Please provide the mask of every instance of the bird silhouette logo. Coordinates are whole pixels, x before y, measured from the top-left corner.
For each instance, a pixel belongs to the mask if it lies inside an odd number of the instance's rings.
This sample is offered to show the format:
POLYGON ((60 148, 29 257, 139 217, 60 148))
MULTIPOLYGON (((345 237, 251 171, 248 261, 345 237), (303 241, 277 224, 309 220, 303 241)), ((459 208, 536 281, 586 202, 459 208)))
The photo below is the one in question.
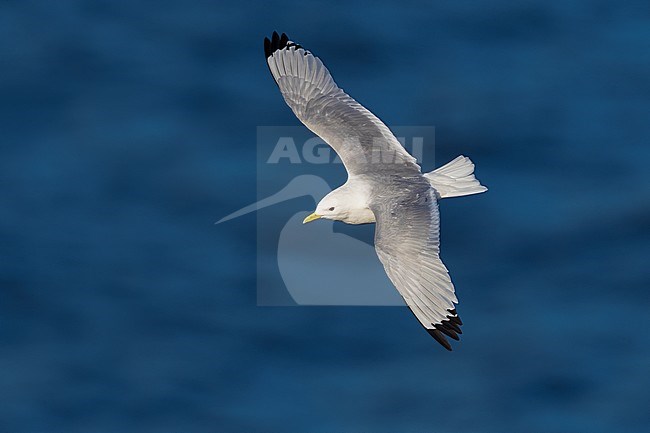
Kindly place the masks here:
MULTIPOLYGON (((348 234, 334 232, 334 221, 323 221, 318 224, 301 224, 308 212, 292 210, 280 232, 277 245, 277 261, 278 269, 287 291, 295 303, 299 305, 404 306, 403 301, 386 276, 372 246, 348 234)), ((316 202, 331 190, 330 186, 323 178, 313 175, 299 175, 290 180, 288 184, 277 192, 226 216, 216 223, 221 224, 242 216, 290 201, 296 198, 308 196, 316 202)))

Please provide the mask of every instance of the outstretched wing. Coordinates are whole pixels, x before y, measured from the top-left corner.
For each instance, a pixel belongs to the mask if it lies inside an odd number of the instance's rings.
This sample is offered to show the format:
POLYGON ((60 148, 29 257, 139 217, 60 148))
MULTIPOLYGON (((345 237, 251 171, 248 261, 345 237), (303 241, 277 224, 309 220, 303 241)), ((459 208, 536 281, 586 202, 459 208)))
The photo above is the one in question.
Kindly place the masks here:
POLYGON ((341 158, 349 174, 359 174, 369 171, 421 171, 415 160, 403 147, 383 122, 339 88, 320 59, 299 45, 289 40, 284 32, 280 37, 275 31, 271 39, 265 38, 264 47, 269 68, 286 102, 301 122, 331 146, 341 158))
POLYGON ((400 193, 392 195, 394 199, 370 204, 376 219, 375 248, 388 276, 418 320, 437 341, 450 351, 451 347, 445 336, 458 340, 462 323, 455 310, 455 305, 458 301, 447 269, 439 257, 439 212, 434 190, 429 187, 416 187, 400 186, 400 193))

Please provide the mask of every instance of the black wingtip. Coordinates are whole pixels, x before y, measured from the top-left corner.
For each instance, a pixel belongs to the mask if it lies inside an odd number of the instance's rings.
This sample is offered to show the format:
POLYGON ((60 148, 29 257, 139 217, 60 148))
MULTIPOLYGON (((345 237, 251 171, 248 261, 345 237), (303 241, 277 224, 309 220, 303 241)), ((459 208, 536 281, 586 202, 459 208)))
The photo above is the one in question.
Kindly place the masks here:
POLYGON ((455 309, 448 309, 449 314, 446 319, 437 324, 431 324, 434 329, 427 329, 428 333, 445 348, 450 351, 452 350, 448 340, 444 337, 446 336, 459 342, 460 339, 458 335, 463 333, 460 328, 462 323, 455 309))
POLYGON ((443 324, 439 324, 435 325, 435 329, 437 329, 447 336, 457 341, 459 341, 459 339, 458 335, 454 330, 447 326, 443 324))
POLYGON ((274 52, 289 47, 295 47, 295 49, 303 48, 300 45, 290 41, 288 36, 285 33, 279 34, 275 31, 274 31, 271 38, 265 37, 264 42, 264 49, 265 57, 268 58, 272 56, 274 52))
POLYGON ((427 329, 427 332, 439 343, 449 351, 452 351, 452 348, 450 344, 438 329, 427 329))
POLYGON ((449 309, 448 311, 450 312, 450 316, 448 316, 448 319, 453 322, 460 326, 464 325, 463 324, 462 321, 458 315, 456 310, 455 308, 453 309, 449 309))

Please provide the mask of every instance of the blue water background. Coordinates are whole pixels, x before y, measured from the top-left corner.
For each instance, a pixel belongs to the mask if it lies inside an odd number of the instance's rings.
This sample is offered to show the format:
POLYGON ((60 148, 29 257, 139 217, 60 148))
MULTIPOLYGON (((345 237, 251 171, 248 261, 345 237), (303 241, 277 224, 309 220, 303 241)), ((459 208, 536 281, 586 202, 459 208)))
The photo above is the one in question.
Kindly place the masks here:
POLYGON ((579 1, 361 2, 85 1, 4 1, 0 3, 0 429, 3 433, 386 432, 645 432, 650 424, 650 6, 647 1, 579 1), (257 307, 255 214, 215 227, 213 221, 256 200, 256 126, 298 124, 269 76, 262 53, 262 38, 282 30, 326 60, 338 83, 390 125, 436 125, 436 161, 441 164, 461 153, 472 157, 488 194, 441 203, 443 254, 458 289, 465 333, 452 354, 441 349, 404 308, 257 307))

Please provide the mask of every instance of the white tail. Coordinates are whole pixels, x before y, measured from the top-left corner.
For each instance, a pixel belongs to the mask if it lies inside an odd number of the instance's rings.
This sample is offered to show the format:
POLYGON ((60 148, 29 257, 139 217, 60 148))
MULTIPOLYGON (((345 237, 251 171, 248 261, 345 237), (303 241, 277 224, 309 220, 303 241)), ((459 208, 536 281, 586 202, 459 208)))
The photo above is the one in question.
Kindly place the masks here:
POLYGON ((424 174, 438 194, 439 198, 456 197, 481 193, 487 191, 486 187, 480 184, 473 174, 475 166, 473 162, 467 157, 461 155, 448 163, 431 172, 424 174))

